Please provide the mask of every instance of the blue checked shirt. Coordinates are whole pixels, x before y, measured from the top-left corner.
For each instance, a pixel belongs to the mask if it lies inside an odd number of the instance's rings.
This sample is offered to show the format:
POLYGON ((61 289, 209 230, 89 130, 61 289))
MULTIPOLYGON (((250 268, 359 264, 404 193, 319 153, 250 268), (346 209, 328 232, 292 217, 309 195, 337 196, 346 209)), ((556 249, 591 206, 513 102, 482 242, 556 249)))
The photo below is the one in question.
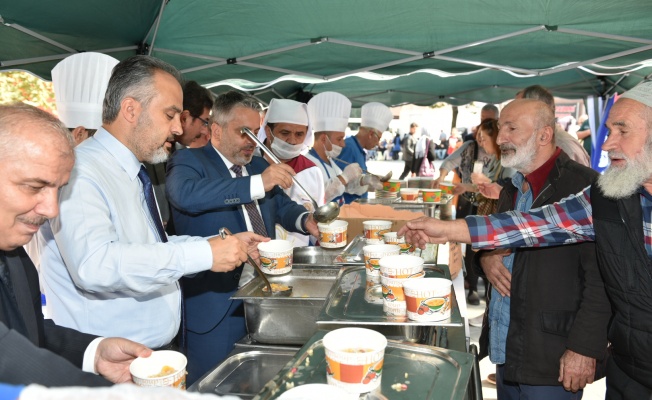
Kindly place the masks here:
MULTIPOLYGON (((518 211, 514 211, 488 216, 470 216, 465 218, 469 228, 474 248, 485 249, 491 249, 501 247, 540 247, 595 240, 595 233, 593 228, 590 186, 579 193, 568 197, 557 203, 541 207, 525 213, 518 211)), ((643 188, 639 188, 642 209, 645 246, 648 256, 652 258, 652 196, 643 188)))

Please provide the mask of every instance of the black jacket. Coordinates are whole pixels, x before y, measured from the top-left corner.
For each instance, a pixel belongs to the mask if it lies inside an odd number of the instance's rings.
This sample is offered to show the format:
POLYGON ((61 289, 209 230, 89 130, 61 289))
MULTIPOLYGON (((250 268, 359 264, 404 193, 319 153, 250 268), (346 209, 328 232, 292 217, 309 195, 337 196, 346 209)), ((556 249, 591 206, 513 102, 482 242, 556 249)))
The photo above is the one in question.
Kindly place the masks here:
POLYGON ((96 336, 86 334, 56 325, 50 320, 44 320, 42 312, 37 270, 21 246, 13 251, 5 253, 7 264, 19 314, 22 318, 28 335, 24 336, 6 326, 4 316, 0 312, 0 382, 24 385, 34 383, 46 386, 109 386, 110 382, 101 377, 81 371, 84 350, 96 336))
POLYGON ((650 316, 652 309, 652 265, 644 245, 643 218, 639 192, 618 201, 605 198, 595 184, 590 191, 598 261, 614 312, 608 335, 612 348, 612 356, 617 365, 630 377, 646 387, 652 390, 652 320, 650 316))
MULTIPOLYGON (((553 247, 517 249, 512 274, 510 320, 506 346, 505 380, 532 385, 559 385, 559 361, 566 349, 600 360, 605 356, 607 345, 607 327, 611 313, 610 306, 597 265, 594 242, 553 247)), ((578 192, 590 185, 597 176, 596 172, 571 160, 561 151, 540 193, 533 203, 532 208, 553 203, 578 192)), ((498 205, 498 212, 512 210, 517 189, 510 182, 502 190, 498 205)))

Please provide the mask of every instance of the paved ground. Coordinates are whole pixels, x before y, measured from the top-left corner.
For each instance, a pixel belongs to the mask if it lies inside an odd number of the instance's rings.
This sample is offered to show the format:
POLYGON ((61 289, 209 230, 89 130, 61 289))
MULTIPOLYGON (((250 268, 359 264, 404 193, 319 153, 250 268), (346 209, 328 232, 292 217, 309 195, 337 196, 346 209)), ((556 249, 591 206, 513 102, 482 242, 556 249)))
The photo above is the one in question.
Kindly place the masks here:
MULTIPOLYGON (((393 171, 393 179, 398 179, 403 169, 404 165, 404 161, 367 161, 368 171, 376 174, 383 175, 390 171, 393 171)), ((487 381, 486 379, 489 374, 495 372, 495 368, 488 358, 488 357, 480 361, 480 369, 481 373, 484 399, 491 400, 497 398, 495 386, 487 381)), ((605 380, 603 379, 590 385, 585 389, 583 399, 586 400, 595 400, 604 399, 605 391, 605 380)), ((485 309, 485 303, 482 299, 479 306, 468 306, 468 315, 470 319, 482 315, 485 309)), ((480 327, 471 326, 470 331, 471 343, 478 345, 478 341, 480 334, 480 327)), ((479 280, 479 294, 484 295, 483 280, 479 280)), ((438 171, 441 161, 436 161, 435 164, 438 171)))

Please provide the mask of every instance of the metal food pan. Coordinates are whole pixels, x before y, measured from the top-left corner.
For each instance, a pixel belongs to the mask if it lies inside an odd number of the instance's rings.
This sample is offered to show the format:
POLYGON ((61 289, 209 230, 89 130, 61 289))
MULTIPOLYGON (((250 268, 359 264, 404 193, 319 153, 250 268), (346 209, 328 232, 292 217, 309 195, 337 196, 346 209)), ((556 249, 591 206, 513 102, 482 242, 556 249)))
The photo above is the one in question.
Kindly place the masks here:
POLYGON ((211 393, 222 396, 227 395, 237 396, 242 399, 251 399, 294 357, 296 350, 280 348, 258 346, 255 350, 237 348, 221 363, 214 369, 210 371, 187 389, 191 392, 211 393))
MULTIPOLYGON (((371 296, 376 296, 380 300, 381 293, 377 285, 371 288, 367 288, 366 277, 366 270, 364 266, 351 266, 341 270, 324 306, 317 318, 317 323, 320 329, 330 330, 345 326, 353 326, 364 327, 375 330, 392 339, 400 340, 460 350, 464 350, 464 343, 457 338, 449 338, 449 330, 458 334, 463 331, 454 328, 463 327, 463 322, 455 296, 455 292, 451 289, 451 317, 445 320, 432 322, 413 321, 403 317, 387 316, 383 311, 382 302, 377 301, 371 296)), ((445 265, 425 265, 424 269, 426 277, 451 278, 448 269, 445 265)))
MULTIPOLYGON (((389 340, 385 351, 380 388, 361 398, 382 398, 396 400, 461 400, 465 398, 474 363, 474 356, 468 353, 389 340), (397 384, 401 389, 397 390, 397 384)), ((311 383, 326 383, 326 365, 323 338, 325 331, 318 331, 310 340, 293 358, 263 389, 254 399, 259 400, 269 400, 278 398, 281 394, 290 388, 311 383)))
POLYGON ((244 300, 246 325, 250 336, 255 342, 271 344, 290 344, 303 345, 314 333, 317 329, 316 320, 337 277, 339 269, 322 267, 294 268, 289 274, 278 276, 267 276, 271 283, 278 283, 294 287, 290 297, 270 297, 263 295, 262 289, 265 284, 259 276, 255 278, 237 292, 232 298, 244 300))

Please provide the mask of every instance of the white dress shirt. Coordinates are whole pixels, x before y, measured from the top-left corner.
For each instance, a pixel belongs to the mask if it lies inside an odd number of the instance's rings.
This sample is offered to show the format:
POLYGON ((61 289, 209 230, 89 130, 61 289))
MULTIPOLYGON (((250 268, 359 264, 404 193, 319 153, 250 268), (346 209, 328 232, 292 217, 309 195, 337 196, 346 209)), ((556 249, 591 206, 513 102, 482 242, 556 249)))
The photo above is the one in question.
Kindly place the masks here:
POLYGON ((101 127, 96 134, 76 148, 76 160, 68 185, 62 188, 60 194, 60 214, 42 227, 39 233, 41 256, 41 277, 52 318, 57 324, 100 336, 122 336, 156 349, 172 341, 179 328, 181 294, 177 280, 182 276, 210 269, 212 262, 212 252, 205 238, 184 236, 171 236, 168 243, 160 242, 151 216, 147 207, 138 174, 141 164, 131 151, 101 127))

